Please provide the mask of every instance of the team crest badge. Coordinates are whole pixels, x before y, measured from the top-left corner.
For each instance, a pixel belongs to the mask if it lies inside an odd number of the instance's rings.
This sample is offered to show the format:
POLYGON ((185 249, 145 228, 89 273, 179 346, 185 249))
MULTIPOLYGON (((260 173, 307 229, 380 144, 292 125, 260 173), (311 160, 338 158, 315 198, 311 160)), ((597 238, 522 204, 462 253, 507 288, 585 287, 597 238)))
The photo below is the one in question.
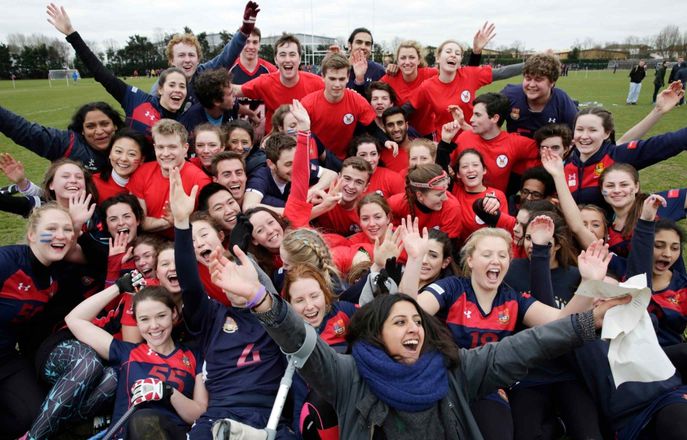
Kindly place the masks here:
POLYGON ((568 186, 571 187, 576 187, 577 185, 576 178, 576 174, 574 173, 568 175, 568 186))
POLYGON ((234 333, 238 330, 238 326, 236 322, 233 318, 230 317, 226 317, 225 322, 223 326, 223 331, 226 333, 230 334, 234 333))
POLYGON ((190 361, 187 356, 183 356, 182 358, 182 362, 186 367, 190 367, 190 361))
POLYGON ((504 168, 507 166, 508 162, 509 161, 507 156, 503 154, 500 154, 496 159, 496 163, 499 168, 504 168))
POLYGON ((514 106, 511 110, 510 116, 512 120, 519 120, 520 116, 520 109, 515 107, 514 106))
POLYGON ((500 312, 499 312, 497 316, 499 323, 503 324, 504 325, 508 323, 510 319, 509 313, 508 310, 504 310, 500 312))
POLYGON ((343 120, 344 124, 349 125, 353 123, 355 118, 354 117, 352 114, 349 113, 344 115, 343 120))
POLYGON ((467 103, 469 103, 471 100, 471 94, 469 90, 464 90, 460 95, 462 102, 467 103))
POLYGON ((600 162, 595 165, 594 173, 598 178, 603 172, 605 168, 603 163, 601 162, 600 162))
POLYGON ((336 335, 339 336, 343 336, 345 332, 345 326, 342 320, 338 320, 333 324, 333 329, 336 335))

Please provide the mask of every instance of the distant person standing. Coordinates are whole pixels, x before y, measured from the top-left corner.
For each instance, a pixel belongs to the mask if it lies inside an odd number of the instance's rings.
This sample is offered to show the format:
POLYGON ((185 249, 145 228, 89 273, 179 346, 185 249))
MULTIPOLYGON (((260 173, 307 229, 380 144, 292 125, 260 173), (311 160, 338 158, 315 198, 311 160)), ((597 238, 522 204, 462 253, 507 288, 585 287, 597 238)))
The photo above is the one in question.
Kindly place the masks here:
POLYGON ((684 57, 678 57, 677 61, 672 67, 668 82, 671 83, 677 79, 677 73, 684 62, 684 57))
POLYGON ((652 98, 652 104, 656 104, 656 98, 659 91, 665 84, 665 77, 667 69, 667 62, 664 60, 661 64, 657 66, 655 73, 654 86, 654 92, 652 98))
POLYGON ((75 70, 72 74, 72 78, 74 83, 76 83, 78 79, 78 74, 75 70))
MULTIPOLYGON (((687 86, 687 62, 683 58, 679 58, 682 60, 676 73, 674 80, 677 81, 681 81, 683 89, 687 86)), ((677 105, 681 105, 680 106, 684 104, 684 96, 677 105)))
POLYGON ((628 94, 626 102, 627 104, 636 105, 641 89, 641 83, 646 75, 645 63, 644 60, 640 60, 638 65, 634 66, 630 72, 629 76, 630 78, 630 85, 628 94))

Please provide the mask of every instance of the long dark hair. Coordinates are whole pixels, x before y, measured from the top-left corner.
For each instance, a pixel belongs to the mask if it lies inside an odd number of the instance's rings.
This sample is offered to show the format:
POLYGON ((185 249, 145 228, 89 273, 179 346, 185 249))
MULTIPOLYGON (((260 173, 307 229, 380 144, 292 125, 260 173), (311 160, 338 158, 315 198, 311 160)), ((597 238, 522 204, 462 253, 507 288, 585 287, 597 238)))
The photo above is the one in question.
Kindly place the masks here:
POLYGON ((530 213, 530 218, 522 233, 526 234, 527 229, 534 218, 540 215, 544 215, 552 219, 554 224, 554 232, 553 237, 556 244, 560 246, 555 255, 556 260, 562 268, 566 268, 570 265, 577 265, 577 251, 575 247, 571 232, 566 222, 557 212, 551 211, 534 211, 530 213))
MULTIPOLYGON (((255 244, 250 239, 249 251, 255 258, 259 266, 271 277, 272 277, 276 269, 277 269, 274 263, 274 254, 269 250, 261 245, 255 244)), ((258 212, 265 212, 272 217, 282 227, 284 235, 289 225, 288 220, 276 213, 272 210, 267 208, 258 206, 247 210, 244 214, 245 218, 249 221, 252 216, 258 212)))
MULTIPOLYGON (((626 239, 631 237, 638 221, 640 217, 644 202, 649 195, 642 192, 640 186, 640 190, 636 193, 634 201, 627 215, 625 222, 621 231, 621 235, 626 239)), ((627 173, 632 179, 634 183, 639 185, 639 173, 635 167, 627 163, 622 163, 616 162, 603 171, 599 179, 599 186, 602 191, 603 189, 603 184, 608 174, 609 173, 615 171, 627 173)))
POLYGON ((346 338, 348 343, 352 344, 359 340, 364 341, 386 351, 381 335, 383 326, 389 315, 394 304, 403 301, 410 302, 415 308, 420 316, 424 333, 424 341, 421 353, 433 350, 440 352, 445 359, 448 368, 456 368, 460 362, 458 349, 448 329, 434 317, 425 312, 413 298, 405 294, 400 293, 393 295, 380 295, 359 309, 352 317, 346 338))
POLYGON ((139 147, 142 158, 141 163, 151 161, 155 159, 154 151, 152 146, 144 134, 128 127, 124 127, 115 132, 111 138, 108 146, 106 152, 108 158, 101 169, 100 174, 100 179, 107 183, 111 177, 112 169, 112 165, 109 159, 110 154, 115 142, 120 139, 125 138, 133 140, 139 147))
POLYGON ((88 103, 80 107, 72 117, 72 119, 68 127, 68 129, 79 133, 80 135, 83 131, 83 127, 87 113, 94 111, 102 111, 106 116, 112 120, 113 124, 117 129, 121 129, 125 125, 119 113, 111 106, 104 102, 100 101, 98 102, 94 102, 88 103))

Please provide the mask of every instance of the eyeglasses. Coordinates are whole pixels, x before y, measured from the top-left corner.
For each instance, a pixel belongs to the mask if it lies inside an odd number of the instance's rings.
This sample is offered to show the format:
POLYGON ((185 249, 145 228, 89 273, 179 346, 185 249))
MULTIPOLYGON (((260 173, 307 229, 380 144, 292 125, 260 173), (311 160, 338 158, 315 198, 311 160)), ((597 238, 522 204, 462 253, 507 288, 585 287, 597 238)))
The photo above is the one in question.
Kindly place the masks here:
POLYGON ((544 198, 544 194, 540 192, 536 191, 530 191, 524 188, 520 190, 520 194, 522 198, 535 200, 539 200, 544 198))

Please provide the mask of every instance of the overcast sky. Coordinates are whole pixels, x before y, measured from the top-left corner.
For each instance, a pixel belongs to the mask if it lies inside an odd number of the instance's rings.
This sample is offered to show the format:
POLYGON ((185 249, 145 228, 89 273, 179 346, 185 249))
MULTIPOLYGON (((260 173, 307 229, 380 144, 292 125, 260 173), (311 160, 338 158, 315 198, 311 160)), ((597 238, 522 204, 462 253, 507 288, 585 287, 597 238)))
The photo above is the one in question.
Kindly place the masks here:
MULTIPOLYGON (((576 0, 510 0, 318 0, 263 0, 257 22, 264 36, 278 34, 284 31, 310 33, 334 37, 347 37, 352 29, 359 26, 370 27, 377 42, 383 40, 391 43, 395 37, 416 39, 425 45, 435 45, 448 38, 469 42, 480 24, 486 20, 495 21, 497 35, 490 47, 505 46, 519 39, 527 49, 567 49, 575 42, 591 38, 598 42, 615 41, 621 42, 630 35, 643 37, 655 34, 666 24, 680 24, 682 33, 687 31, 687 0, 576 0)), ((239 27, 245 2, 238 0, 196 0, 183 2, 175 0, 72 0, 64 3, 75 27, 87 41, 117 40, 122 47, 127 37, 136 33, 153 38, 165 33, 180 32, 186 24, 195 32, 215 32, 225 29, 233 32, 239 27)), ((0 41, 5 42, 11 33, 57 35, 57 31, 46 21, 45 1, 25 0, 0 0, 0 41)))

